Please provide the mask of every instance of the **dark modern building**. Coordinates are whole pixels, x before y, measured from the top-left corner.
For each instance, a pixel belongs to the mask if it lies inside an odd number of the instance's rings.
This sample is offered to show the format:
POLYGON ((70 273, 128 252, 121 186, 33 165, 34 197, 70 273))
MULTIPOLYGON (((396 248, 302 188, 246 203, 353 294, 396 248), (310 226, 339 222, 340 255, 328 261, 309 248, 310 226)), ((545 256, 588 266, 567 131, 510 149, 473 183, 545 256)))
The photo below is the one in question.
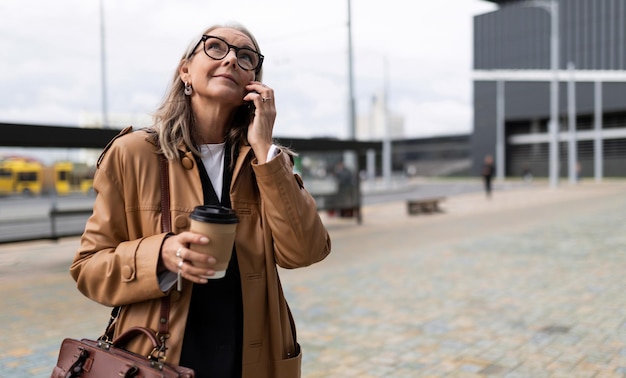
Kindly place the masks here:
POLYGON ((497 175, 501 177, 520 176, 524 170, 530 170, 534 176, 550 177, 558 183, 559 177, 574 180, 577 174, 599 180, 605 177, 626 177, 626 0, 493 0, 498 6, 497 10, 474 17, 474 54, 473 71, 474 127, 471 142, 472 165, 475 173, 479 172, 484 156, 490 154, 495 157, 497 175))

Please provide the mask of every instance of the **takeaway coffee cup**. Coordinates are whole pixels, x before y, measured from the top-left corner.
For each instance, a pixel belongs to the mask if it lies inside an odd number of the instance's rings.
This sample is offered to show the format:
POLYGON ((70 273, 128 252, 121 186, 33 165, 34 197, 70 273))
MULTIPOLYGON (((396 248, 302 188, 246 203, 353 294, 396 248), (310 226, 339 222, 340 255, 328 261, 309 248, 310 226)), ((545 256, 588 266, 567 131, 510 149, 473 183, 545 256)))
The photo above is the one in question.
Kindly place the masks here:
POLYGON ((191 222, 190 231, 202 234, 209 238, 209 243, 204 245, 194 244, 189 245, 191 250, 202 252, 214 257, 217 261, 214 267, 215 271, 215 275, 211 276, 206 276, 207 279, 215 279, 224 277, 231 257, 235 236, 238 219, 233 209, 220 206, 208 205, 196 206, 190 216, 191 222))

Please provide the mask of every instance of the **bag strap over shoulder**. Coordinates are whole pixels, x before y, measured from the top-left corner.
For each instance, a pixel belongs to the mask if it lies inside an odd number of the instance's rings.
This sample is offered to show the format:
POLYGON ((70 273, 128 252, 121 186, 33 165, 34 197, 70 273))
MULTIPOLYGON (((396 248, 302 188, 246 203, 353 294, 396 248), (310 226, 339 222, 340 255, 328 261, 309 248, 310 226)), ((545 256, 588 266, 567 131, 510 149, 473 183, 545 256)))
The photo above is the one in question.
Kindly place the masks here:
POLYGON ((171 230, 170 198, 169 193, 169 175, 168 162, 166 157, 162 153, 159 157, 159 161, 161 173, 161 208, 162 218, 161 223, 163 232, 170 232, 171 230))
MULTIPOLYGON (((171 232, 170 194, 169 189, 169 178, 168 161, 164 155, 159 155, 161 190, 161 209, 162 215, 161 224, 162 232, 171 232)), ((166 339, 169 338, 169 324, 170 302, 169 295, 162 297, 161 302, 158 332, 156 336, 160 339, 161 343, 164 349, 166 339)), ((113 326, 121 310, 121 306, 117 306, 112 309, 109 321, 104 333, 98 340, 109 342, 114 342, 112 338, 114 329, 113 326)), ((124 135, 121 132, 119 136, 124 135)))
MULTIPOLYGON (((171 232, 171 223, 170 200, 169 179, 168 160, 162 153, 159 157, 159 161, 161 172, 160 176, 161 184, 161 208, 162 218, 161 222, 162 226, 162 231, 167 233, 171 232)), ((170 304, 169 295, 162 297, 161 304, 161 310, 158 334, 169 338, 169 318, 170 304)))

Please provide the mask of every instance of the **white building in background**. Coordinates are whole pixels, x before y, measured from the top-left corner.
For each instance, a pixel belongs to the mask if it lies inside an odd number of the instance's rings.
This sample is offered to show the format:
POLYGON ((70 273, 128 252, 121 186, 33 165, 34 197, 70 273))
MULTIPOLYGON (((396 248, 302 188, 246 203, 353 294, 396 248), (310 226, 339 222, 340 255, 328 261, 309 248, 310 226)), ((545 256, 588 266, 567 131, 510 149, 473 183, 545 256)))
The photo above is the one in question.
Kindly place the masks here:
POLYGON ((386 135, 387 124, 388 125, 389 135, 389 139, 400 139, 404 138, 404 117, 394 114, 389 110, 385 111, 386 107, 385 95, 381 92, 373 96, 371 102, 369 111, 364 115, 358 116, 356 124, 356 140, 383 140, 386 135))

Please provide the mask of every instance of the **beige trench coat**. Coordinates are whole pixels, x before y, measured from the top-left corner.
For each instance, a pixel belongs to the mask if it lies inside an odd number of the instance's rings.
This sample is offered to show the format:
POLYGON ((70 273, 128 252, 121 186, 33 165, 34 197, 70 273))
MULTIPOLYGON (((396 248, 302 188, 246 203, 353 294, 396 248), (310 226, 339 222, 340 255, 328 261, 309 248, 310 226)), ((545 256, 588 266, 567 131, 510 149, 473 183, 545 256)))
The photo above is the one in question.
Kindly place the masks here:
MULTIPOLYGON (((320 261, 330 253, 330 238, 318 214, 314 200, 304 188, 300 177, 293 174, 291 160, 283 151, 266 164, 257 164, 249 146, 243 146, 240 152, 234 170, 230 193, 231 203, 240 220, 235 240, 241 279, 243 302, 243 377, 299 377, 302 358, 290 312, 283 294, 276 266, 290 269, 304 267, 320 261)), ((167 294, 161 291, 156 275, 160 248, 166 235, 161 230, 160 171, 156 146, 150 142, 145 131, 132 132, 128 127, 107 146, 100 159, 94 181, 94 188, 98 194, 70 271, 80 291, 92 300, 107 306, 123 306, 115 331, 116 336, 133 326, 146 326, 157 330, 161 297, 167 294)), ((189 215, 195 206, 203 203, 202 187, 197 165, 190 151, 181 151, 181 161, 169 161, 170 205, 173 233, 189 230, 189 215)), ((183 291, 171 291, 170 330, 171 336, 168 340, 167 361, 175 364, 179 361, 193 283, 184 280, 183 291)), ((151 349, 147 339, 129 344, 129 349, 146 356, 151 349)))

